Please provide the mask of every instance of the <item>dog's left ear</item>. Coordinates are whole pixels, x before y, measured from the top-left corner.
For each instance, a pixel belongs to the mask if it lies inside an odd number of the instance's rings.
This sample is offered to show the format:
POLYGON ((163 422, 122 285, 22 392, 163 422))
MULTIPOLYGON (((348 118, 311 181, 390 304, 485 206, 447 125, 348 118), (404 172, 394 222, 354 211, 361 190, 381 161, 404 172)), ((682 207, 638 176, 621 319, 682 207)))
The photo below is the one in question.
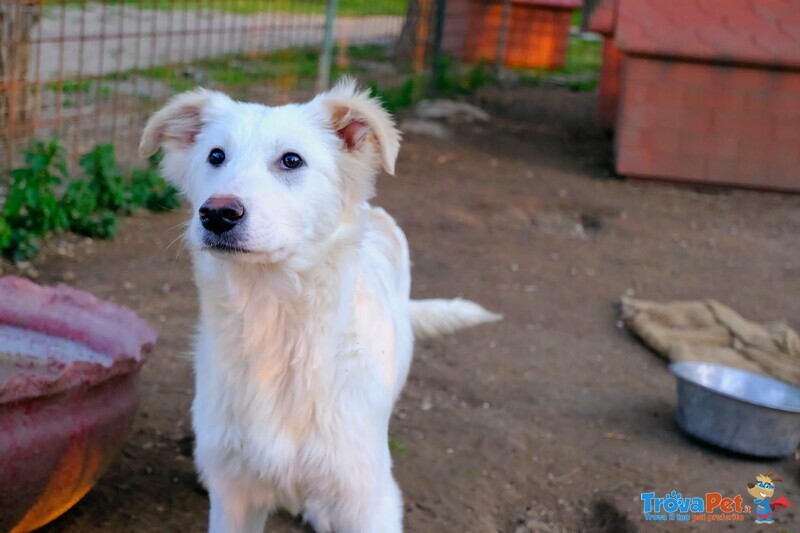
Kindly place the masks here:
POLYGON ((368 91, 358 91, 355 81, 345 77, 334 88, 318 97, 329 115, 332 128, 343 141, 344 149, 368 161, 377 158, 387 174, 394 175, 395 164, 400 146, 400 135, 391 116, 376 98, 372 97, 368 91))

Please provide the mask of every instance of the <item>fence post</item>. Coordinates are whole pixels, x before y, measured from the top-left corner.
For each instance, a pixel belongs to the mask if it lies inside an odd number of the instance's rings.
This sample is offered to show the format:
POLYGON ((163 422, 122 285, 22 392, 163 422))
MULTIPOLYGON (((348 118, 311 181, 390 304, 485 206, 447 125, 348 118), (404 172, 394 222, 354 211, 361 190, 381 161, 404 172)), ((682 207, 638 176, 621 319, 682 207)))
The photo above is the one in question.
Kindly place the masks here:
POLYGON ((497 74, 499 75, 503 66, 509 26, 510 20, 510 15, 512 0, 504 0, 503 5, 501 23, 499 30, 498 42, 495 60, 495 69, 497 74))
POLYGON ((582 10, 582 17, 580 30, 584 32, 588 30, 588 25, 590 17, 594 10, 600 2, 600 0, 584 0, 582 10))
POLYGON ((433 60, 431 82, 431 89, 436 91, 442 73, 441 56, 441 52, 447 0, 438 0, 436 8, 436 17, 433 50, 433 60))
POLYGON ((327 0, 325 27, 323 45, 319 60, 317 86, 317 91, 322 92, 329 88, 330 83, 333 49, 334 23, 338 6, 338 0, 327 0))

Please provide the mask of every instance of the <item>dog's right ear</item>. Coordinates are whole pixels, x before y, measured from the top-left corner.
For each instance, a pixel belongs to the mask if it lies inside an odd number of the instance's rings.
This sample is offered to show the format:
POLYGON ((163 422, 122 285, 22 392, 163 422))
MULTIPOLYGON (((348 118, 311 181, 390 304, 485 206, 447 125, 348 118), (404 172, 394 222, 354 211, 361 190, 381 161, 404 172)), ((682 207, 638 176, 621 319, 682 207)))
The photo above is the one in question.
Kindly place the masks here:
POLYGON ((231 102, 230 98, 221 93, 202 89, 198 89, 182 93, 174 97, 160 110, 151 117, 145 127, 140 141, 139 152, 141 156, 147 157, 153 154, 162 146, 167 150, 178 149, 185 149, 191 146, 207 119, 206 113, 209 108, 223 106, 231 102))
POLYGON ((359 157, 370 166, 380 164, 388 174, 394 175, 395 164, 400 146, 400 133, 396 128, 393 118, 377 98, 372 97, 368 91, 359 91, 354 79, 345 76, 329 91, 318 96, 314 101, 321 101, 327 110, 331 127, 341 140, 346 151, 359 157))

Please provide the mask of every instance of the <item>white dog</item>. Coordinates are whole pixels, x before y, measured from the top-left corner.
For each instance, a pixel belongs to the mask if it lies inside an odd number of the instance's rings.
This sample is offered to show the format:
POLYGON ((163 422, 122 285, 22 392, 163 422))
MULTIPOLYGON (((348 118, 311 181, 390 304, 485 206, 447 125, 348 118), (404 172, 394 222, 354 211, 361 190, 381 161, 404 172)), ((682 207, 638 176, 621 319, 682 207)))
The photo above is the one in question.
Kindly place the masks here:
POLYGON ((192 252, 200 302, 200 320, 195 352, 196 392, 192 410, 196 442, 196 463, 210 494, 210 532, 262 532, 269 512, 279 507, 302 516, 317 531, 392 533, 402 531, 402 496, 392 476, 387 434, 391 412, 408 375, 414 338, 435 335, 501 318, 472 302, 461 300, 410 300, 410 269, 407 243, 402 231, 385 211, 368 205, 380 166, 392 175, 401 137, 390 116, 376 100, 347 80, 306 104, 275 107, 233 101, 226 95, 201 89, 177 96, 151 118, 143 133, 139 152, 147 156, 164 147, 163 173, 183 190, 194 210, 187 237, 192 252))

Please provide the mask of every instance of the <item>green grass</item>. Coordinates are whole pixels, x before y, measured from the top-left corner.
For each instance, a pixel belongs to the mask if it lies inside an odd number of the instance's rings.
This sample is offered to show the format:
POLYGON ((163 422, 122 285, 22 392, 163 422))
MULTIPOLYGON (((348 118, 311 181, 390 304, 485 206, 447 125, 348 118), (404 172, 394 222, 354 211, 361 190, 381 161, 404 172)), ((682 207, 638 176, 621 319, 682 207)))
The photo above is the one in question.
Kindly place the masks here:
POLYGON ((91 80, 80 80, 82 81, 71 80, 67 81, 59 82, 51 82, 46 84, 45 87, 50 90, 62 92, 64 94, 87 93, 91 91, 91 80))
MULTIPOLYGON (((148 9, 177 10, 215 9, 238 14, 250 14, 262 12, 276 12, 318 14, 325 13, 327 0, 172 0, 107 0, 108 4, 125 4, 148 9)), ((386 14, 405 15, 409 0, 339 0, 338 14, 352 16, 379 15, 386 14)), ((92 0, 68 0, 68 4, 77 5, 90 4, 92 0)))
POLYGON ((96 98, 107 99, 113 95, 113 88, 104 84, 99 84, 97 77, 80 80, 67 80, 59 82, 51 82, 44 84, 44 89, 57 93, 61 93, 64 97, 62 101, 62 106, 66 108, 72 108, 75 104, 75 98, 79 93, 88 95, 94 92, 96 98))
POLYGON ((441 57, 436 80, 432 79, 429 75, 414 75, 409 73, 404 82, 396 85, 391 86, 375 83, 369 85, 371 93, 378 98, 391 113, 396 114, 399 110, 410 107, 429 94, 431 88, 437 97, 454 99, 462 95, 472 94, 482 86, 496 81, 487 64, 483 62, 473 65, 465 65, 444 56, 441 57))
POLYGON ((580 39, 572 38, 569 42, 566 65, 565 64, 564 71, 571 72, 599 71, 602 62, 602 41, 591 41, 580 39))
MULTIPOLYGON (((384 46, 373 44, 364 44, 347 48, 346 55, 350 60, 355 60, 391 61, 391 56, 389 50, 386 46, 384 46)), ((338 56, 339 50, 338 46, 335 46, 333 53, 334 58, 338 56)))
MULTIPOLYGON (((193 88, 198 85, 198 78, 203 80, 202 85, 232 87, 271 80, 302 79, 315 79, 318 71, 319 51, 312 48, 290 48, 266 54, 254 56, 237 54, 213 59, 199 61, 191 64, 191 74, 187 75, 185 66, 164 65, 146 69, 139 69, 113 75, 109 78, 128 79, 135 76, 161 80, 168 84, 172 91, 179 92, 193 88)), ((377 57, 379 47, 368 45, 363 47, 351 47, 347 55, 351 58, 377 57)), ((344 69, 334 66, 331 74, 332 80, 345 73, 359 73, 362 69, 357 66, 344 69)))
POLYGON ((401 85, 387 87, 372 83, 369 86, 370 91, 373 96, 378 98, 386 109, 392 114, 396 114, 398 110, 409 107, 418 101, 426 84, 426 78, 422 77, 410 77, 401 85))
POLYGON ((407 449, 405 445, 400 441, 389 435, 388 440, 390 451, 394 453, 404 453, 407 449))
POLYGON ((490 64, 485 60, 473 65, 464 65, 454 61, 450 57, 444 56, 439 59, 438 68, 435 73, 437 77, 432 85, 440 97, 454 98, 460 95, 473 93, 482 86, 496 81, 490 64))
POLYGON ((571 17, 571 26, 574 26, 580 28, 583 20, 583 14, 581 9, 580 9, 573 11, 571 17))
MULTIPOLYGON (((293 84, 299 82, 314 82, 318 72, 319 50, 315 48, 291 48, 263 54, 236 54, 199 61, 186 65, 163 65, 108 74, 104 76, 87 78, 79 81, 73 80, 45 83, 44 89, 64 95, 62 106, 73 107, 78 94, 94 95, 98 99, 108 99, 114 95, 114 83, 144 78, 166 83, 172 93, 189 90, 201 85, 223 89, 245 88, 256 83, 293 84)), ((390 60, 388 49, 384 46, 367 44, 348 47, 346 54, 350 65, 344 68, 334 65, 330 76, 334 80, 344 74, 351 74, 357 76, 366 72, 366 68, 357 62, 366 60, 383 61, 390 60)), ((338 49, 334 49, 333 57, 338 57, 338 49)), ((142 95, 143 101, 148 101, 149 97, 142 95)))

